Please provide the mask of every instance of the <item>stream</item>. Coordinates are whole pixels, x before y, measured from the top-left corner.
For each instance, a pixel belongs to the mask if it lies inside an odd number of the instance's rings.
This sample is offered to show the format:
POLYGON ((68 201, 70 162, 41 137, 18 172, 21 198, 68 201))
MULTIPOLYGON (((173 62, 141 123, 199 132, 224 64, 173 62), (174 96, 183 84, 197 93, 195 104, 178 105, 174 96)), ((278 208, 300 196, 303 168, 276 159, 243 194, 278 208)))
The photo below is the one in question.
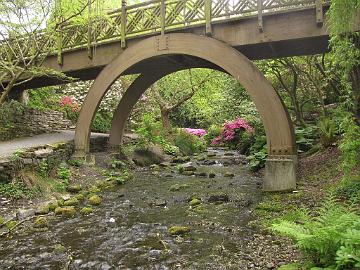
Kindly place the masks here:
POLYGON ((120 186, 101 192, 102 202, 89 217, 78 215, 74 218, 66 219, 56 216, 49 217, 49 228, 45 230, 27 230, 14 233, 10 238, 0 238, 0 269, 99 269, 103 270, 116 269, 237 269, 236 262, 242 254, 242 247, 247 244, 250 238, 255 232, 250 224, 252 207, 261 199, 260 179, 251 174, 244 162, 244 158, 235 152, 218 149, 209 149, 207 158, 192 157, 191 163, 196 167, 196 176, 187 176, 179 173, 176 168, 177 164, 165 165, 157 172, 149 168, 135 170, 133 179, 120 186), (176 236, 169 234, 168 229, 173 226, 185 226, 191 228, 189 233, 176 236), (190 206, 189 201, 196 197, 202 202, 196 206, 190 206), (207 177, 210 172, 215 174, 214 178, 207 177))

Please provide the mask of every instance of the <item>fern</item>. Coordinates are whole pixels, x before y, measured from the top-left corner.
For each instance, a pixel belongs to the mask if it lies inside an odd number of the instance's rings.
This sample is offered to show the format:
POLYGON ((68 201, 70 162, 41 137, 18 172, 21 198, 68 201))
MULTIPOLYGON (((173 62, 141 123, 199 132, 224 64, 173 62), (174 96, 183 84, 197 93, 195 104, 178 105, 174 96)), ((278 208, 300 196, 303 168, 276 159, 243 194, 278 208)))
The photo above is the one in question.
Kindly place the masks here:
POLYGON ((360 216, 356 214, 354 210, 337 203, 333 197, 329 197, 317 212, 315 217, 309 217, 304 219, 302 224, 298 224, 284 220, 272 225, 273 230, 282 234, 289 236, 294 239, 302 252, 318 266, 325 267, 329 267, 335 269, 353 269, 360 266, 360 216))

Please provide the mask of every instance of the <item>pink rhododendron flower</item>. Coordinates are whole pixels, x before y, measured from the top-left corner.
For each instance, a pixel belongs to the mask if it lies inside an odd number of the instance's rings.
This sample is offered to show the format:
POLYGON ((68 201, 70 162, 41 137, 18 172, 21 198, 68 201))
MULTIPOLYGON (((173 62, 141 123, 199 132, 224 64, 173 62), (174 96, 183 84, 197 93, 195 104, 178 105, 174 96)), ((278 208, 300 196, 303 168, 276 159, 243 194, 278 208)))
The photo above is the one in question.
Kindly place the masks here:
POLYGON ((241 118, 234 119, 236 120, 225 122, 225 123, 222 130, 220 135, 214 139, 211 143, 213 146, 221 144, 223 142, 230 142, 237 138, 240 131, 246 131, 252 133, 254 130, 245 120, 241 118))
POLYGON ((65 107, 70 107, 73 112, 75 112, 79 111, 80 108, 79 107, 78 103, 74 102, 72 97, 68 96, 64 96, 60 101, 60 106, 65 107))
POLYGON ((196 129, 188 128, 183 129, 188 133, 192 134, 199 137, 202 137, 207 134, 206 130, 202 129, 196 129))

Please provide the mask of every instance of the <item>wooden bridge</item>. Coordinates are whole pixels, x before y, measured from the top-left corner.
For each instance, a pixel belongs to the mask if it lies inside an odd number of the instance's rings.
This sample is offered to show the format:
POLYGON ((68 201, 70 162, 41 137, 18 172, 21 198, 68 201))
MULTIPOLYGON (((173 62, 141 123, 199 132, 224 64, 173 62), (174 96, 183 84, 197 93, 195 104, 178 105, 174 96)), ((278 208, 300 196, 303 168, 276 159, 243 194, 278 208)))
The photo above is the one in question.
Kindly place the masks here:
MULTIPOLYGON (((116 56, 128 47, 148 37, 170 33, 190 33, 209 36, 226 43, 235 48, 252 60, 289 56, 321 53, 328 50, 328 34, 325 14, 329 5, 329 0, 155 0, 129 6, 123 1, 120 9, 110 12, 106 18, 93 19, 88 25, 68 25, 61 28, 54 34, 52 42, 47 44, 54 53, 45 61, 44 65, 50 68, 62 71, 69 75, 82 80, 95 79, 104 66, 111 62, 116 56)), ((48 78, 37 78, 28 83, 21 85, 18 89, 26 89, 61 83, 56 80, 48 78)), ((125 72, 125 74, 141 73, 151 68, 148 63, 140 63, 125 72)), ((155 65, 165 67, 185 59, 179 57, 169 57, 173 59, 162 60, 155 65)), ((194 65, 203 66, 207 63, 190 63, 194 65)), ((187 58, 187 62, 195 62, 187 58)))
MULTIPOLYGON (((69 25, 63 28, 56 34, 56 38, 49 46, 55 47, 54 54, 47 57, 44 63, 46 67, 65 72, 69 76, 77 77, 81 80, 95 79, 82 106, 76 129, 75 144, 77 157, 87 157, 89 152, 89 140, 91 124, 103 97, 116 79, 124 74, 140 74, 125 92, 114 114, 109 143, 114 146, 121 145, 126 120, 138 99, 154 82, 171 73, 188 68, 205 67, 224 71, 236 78, 245 88, 257 107, 265 128, 269 155, 266 165, 264 184, 264 190, 273 191, 294 189, 296 185, 296 174, 297 152, 293 127, 288 112, 273 87, 250 60, 323 53, 327 51, 329 38, 326 14, 330 2, 321 0, 155 0, 127 7, 124 0, 120 9, 110 13, 107 19, 94 20, 85 26, 69 25)), ((23 89, 62 83, 56 79, 46 78, 37 78, 21 85, 23 89)), ((360 30, 359 22, 355 31, 360 30)))

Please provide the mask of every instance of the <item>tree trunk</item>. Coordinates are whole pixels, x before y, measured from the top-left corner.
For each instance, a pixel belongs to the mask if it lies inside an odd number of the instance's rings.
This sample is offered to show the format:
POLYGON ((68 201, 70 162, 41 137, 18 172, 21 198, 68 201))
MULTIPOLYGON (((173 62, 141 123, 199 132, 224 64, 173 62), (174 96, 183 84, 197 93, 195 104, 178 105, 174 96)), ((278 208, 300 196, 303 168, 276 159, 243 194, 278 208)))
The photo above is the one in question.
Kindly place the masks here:
POLYGON ((166 131, 170 133, 171 129, 170 116, 169 118, 170 111, 167 109, 161 109, 161 118, 163 127, 166 131))
POLYGON ((360 65, 354 67, 352 72, 351 75, 351 81, 353 93, 354 103, 354 114, 356 118, 357 123, 360 125, 360 65))

